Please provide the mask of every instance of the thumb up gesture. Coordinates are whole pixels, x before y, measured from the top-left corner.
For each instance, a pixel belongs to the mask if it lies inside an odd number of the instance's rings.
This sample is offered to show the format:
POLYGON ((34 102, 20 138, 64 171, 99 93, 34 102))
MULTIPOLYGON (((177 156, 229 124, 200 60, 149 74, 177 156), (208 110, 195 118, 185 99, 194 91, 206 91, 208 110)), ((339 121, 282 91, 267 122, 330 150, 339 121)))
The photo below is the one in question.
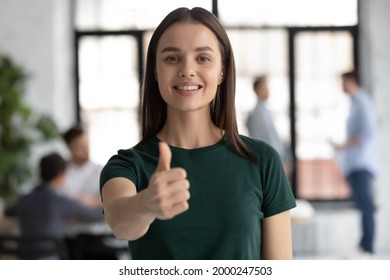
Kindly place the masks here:
POLYGON ((170 219, 179 214, 186 211, 189 207, 188 200, 190 198, 189 187, 189 182, 186 178, 186 171, 181 168, 171 168, 171 161, 172 155, 169 146, 163 142, 159 142, 159 161, 156 169, 150 180, 149 185, 145 192, 147 192, 147 199, 146 204, 149 209, 155 218, 164 220, 166 219, 170 219))

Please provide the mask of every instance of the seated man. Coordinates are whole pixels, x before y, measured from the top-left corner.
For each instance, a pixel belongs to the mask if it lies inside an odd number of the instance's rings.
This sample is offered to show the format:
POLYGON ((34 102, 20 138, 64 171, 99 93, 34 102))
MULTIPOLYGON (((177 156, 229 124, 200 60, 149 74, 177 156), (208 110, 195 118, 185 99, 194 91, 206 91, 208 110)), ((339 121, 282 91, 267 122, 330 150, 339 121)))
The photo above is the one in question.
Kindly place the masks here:
MULTIPOLYGON (((66 165, 65 161, 58 153, 51 153, 41 158, 40 163, 40 184, 34 188, 32 192, 19 198, 16 202, 5 209, 5 216, 17 216, 19 220, 21 233, 22 237, 43 237, 56 238, 61 241, 64 237, 66 232, 67 222, 72 219, 95 222, 104 220, 101 209, 86 206, 80 202, 67 197, 57 191, 62 187, 66 165)), ((34 244, 33 246, 44 249, 45 244, 34 244)), ((43 256, 44 259, 51 258, 60 258, 57 256, 43 256)), ((25 258, 33 258, 30 256, 20 257, 25 258)), ((31 247, 31 250, 36 249, 31 247)))
POLYGON ((65 172, 64 186, 61 190, 62 193, 73 199, 81 199, 83 203, 87 204, 89 206, 102 206, 99 190, 99 183, 100 173, 102 169, 101 165, 94 162, 90 159, 89 152, 89 137, 87 132, 80 125, 75 125, 67 130, 63 135, 63 138, 70 153, 70 157, 65 172))

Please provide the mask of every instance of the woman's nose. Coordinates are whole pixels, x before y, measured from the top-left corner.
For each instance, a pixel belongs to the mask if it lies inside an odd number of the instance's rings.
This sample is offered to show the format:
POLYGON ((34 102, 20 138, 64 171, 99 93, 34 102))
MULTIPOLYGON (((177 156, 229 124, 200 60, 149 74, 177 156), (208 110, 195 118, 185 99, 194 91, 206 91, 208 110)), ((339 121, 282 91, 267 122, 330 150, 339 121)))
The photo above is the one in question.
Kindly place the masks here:
POLYGON ((194 77, 196 72, 194 63, 190 62, 188 62, 184 61, 182 64, 180 69, 179 70, 179 77, 194 77))

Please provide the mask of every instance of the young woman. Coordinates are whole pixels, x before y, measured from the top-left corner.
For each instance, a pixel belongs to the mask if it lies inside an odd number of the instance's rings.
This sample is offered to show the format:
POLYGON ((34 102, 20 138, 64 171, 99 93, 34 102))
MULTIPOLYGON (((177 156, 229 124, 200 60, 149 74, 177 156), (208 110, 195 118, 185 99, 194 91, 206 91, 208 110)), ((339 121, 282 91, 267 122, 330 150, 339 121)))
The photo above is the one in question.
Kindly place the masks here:
POLYGON ((227 34, 215 16, 203 8, 180 8, 167 15, 154 32, 148 50, 141 107, 142 141, 133 148, 120 151, 109 160, 101 174, 101 191, 106 219, 117 238, 130 240, 129 245, 132 257, 138 259, 292 259, 291 228, 289 210, 296 205, 285 175, 281 161, 274 149, 265 143, 238 135, 235 113, 235 65, 231 46, 227 34))

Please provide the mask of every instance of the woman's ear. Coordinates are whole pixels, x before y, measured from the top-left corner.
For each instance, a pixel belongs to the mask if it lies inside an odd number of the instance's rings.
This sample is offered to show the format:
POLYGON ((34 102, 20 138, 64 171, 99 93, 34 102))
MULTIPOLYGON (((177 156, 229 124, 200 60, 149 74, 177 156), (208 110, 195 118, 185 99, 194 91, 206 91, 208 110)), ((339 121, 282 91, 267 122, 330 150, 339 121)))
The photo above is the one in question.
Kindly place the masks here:
POLYGON ((219 76, 219 81, 218 85, 220 85, 224 80, 224 72, 222 69, 219 76))

